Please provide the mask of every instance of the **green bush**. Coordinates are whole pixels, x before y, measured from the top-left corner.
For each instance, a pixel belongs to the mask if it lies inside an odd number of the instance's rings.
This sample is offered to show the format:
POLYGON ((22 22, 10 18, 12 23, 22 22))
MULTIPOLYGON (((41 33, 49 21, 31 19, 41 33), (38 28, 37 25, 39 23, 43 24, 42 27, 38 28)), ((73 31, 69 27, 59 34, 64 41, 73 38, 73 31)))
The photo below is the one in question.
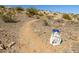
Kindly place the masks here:
POLYGON ((72 20, 72 18, 67 14, 63 14, 63 18, 68 20, 72 20))
POLYGON ((26 14, 29 16, 38 15, 38 10, 35 8, 27 8, 26 12, 27 10, 26 14))

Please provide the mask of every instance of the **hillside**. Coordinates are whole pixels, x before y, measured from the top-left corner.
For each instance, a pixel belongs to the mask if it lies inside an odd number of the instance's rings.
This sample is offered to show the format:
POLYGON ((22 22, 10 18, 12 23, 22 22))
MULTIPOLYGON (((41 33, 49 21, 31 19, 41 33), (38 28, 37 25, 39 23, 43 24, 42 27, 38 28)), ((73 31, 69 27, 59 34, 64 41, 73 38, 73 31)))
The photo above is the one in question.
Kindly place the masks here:
POLYGON ((19 7, 15 8, 7 8, 9 7, 0 6, 0 51, 1 53, 6 52, 4 53, 10 52, 8 53, 22 52, 26 53, 27 52, 34 52, 38 53, 37 52, 41 53, 45 52, 44 53, 48 52, 53 53, 51 52, 56 53, 68 53, 79 52, 79 14, 72 14, 62 13, 58 12, 60 13, 46 11, 42 10, 38 10, 34 8, 30 8, 24 9, 19 7), (56 29, 55 28, 59 29, 61 33, 62 42, 61 45, 57 46, 50 46, 49 42, 51 34, 52 29, 56 29))

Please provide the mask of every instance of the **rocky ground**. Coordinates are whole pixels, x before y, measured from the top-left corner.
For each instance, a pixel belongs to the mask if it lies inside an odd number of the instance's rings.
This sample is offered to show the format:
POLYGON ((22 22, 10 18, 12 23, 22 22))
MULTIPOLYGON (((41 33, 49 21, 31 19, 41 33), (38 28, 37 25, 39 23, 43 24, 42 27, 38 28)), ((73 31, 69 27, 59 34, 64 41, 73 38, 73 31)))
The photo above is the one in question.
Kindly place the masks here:
POLYGON ((50 18, 45 18, 48 16, 41 17, 43 16, 36 17, 38 16, 29 17, 23 14, 19 14, 21 15, 17 16, 17 19, 21 20, 20 22, 16 23, 5 23, 0 17, 0 52, 3 53, 3 52, 8 53, 13 53, 17 52, 15 53, 25 52, 23 53, 28 52, 34 52, 38 53, 37 52, 41 53, 42 52, 46 53, 46 52, 50 53, 48 52, 53 53, 51 52, 56 53, 78 53, 79 51, 79 21, 66 20, 59 16, 62 16, 62 14, 57 15, 57 17, 55 14, 54 18, 48 17, 50 18), (59 29, 61 33, 61 36, 62 42, 60 46, 50 46, 49 42, 51 34, 51 30, 56 28, 59 29))
POLYGON ((22 52, 66 52, 64 53, 72 52, 70 53, 74 52, 78 52, 78 51, 79 46, 78 48, 79 41, 78 43, 79 40, 79 36, 78 38, 79 33, 78 29, 79 29, 78 25, 79 27, 79 22, 67 21, 59 19, 60 20, 54 20, 50 21, 52 22, 52 25, 50 26, 45 26, 45 24, 43 20, 37 19, 33 19, 35 20, 30 21, 27 23, 25 22, 23 26, 20 30, 20 34, 21 32, 20 37, 20 47, 19 51, 22 52), (61 31, 61 37, 63 42, 62 43, 60 46, 53 46, 51 47, 49 43, 49 41, 51 34, 51 30, 55 28, 57 27, 55 26, 59 26, 57 28, 58 29, 61 31), (57 23, 61 26, 56 25, 58 24, 54 24, 54 23, 57 23), (24 32, 23 30, 24 28, 24 32))
MULTIPOLYGON (((3 22, 1 18, 0 21, 0 52, 4 52, 9 53, 7 52, 12 53, 18 52, 17 49, 18 45, 17 47, 18 40, 18 36, 19 28, 21 27, 22 23, 26 22, 24 21, 29 21, 27 20, 22 20, 21 22, 17 23, 5 23, 4 20, 3 22)), ((19 19, 20 21, 23 17, 24 19, 28 17, 19 16, 18 20, 19 19)))

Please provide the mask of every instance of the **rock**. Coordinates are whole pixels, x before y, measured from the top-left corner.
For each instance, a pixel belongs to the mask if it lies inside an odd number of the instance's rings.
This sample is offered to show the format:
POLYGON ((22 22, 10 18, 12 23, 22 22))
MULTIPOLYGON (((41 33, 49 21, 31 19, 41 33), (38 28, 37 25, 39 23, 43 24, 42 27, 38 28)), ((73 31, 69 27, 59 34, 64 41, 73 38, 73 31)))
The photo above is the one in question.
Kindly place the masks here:
POLYGON ((3 50, 2 44, 0 44, 0 50, 3 50))
POLYGON ((79 53, 79 42, 75 41, 77 42, 73 42, 71 45, 71 50, 76 53, 79 53))
POLYGON ((3 31, 5 29, 1 28, 0 27, 0 31, 3 31))
POLYGON ((6 46, 9 48, 11 48, 14 44, 15 46, 15 42, 12 42, 6 46))
POLYGON ((65 49, 61 52, 66 53, 73 53, 73 51, 69 48, 65 49))
POLYGON ((36 33, 41 31, 40 30, 36 29, 32 30, 36 33))
POLYGON ((0 50, 6 49, 4 45, 2 44, 0 44, 0 50))

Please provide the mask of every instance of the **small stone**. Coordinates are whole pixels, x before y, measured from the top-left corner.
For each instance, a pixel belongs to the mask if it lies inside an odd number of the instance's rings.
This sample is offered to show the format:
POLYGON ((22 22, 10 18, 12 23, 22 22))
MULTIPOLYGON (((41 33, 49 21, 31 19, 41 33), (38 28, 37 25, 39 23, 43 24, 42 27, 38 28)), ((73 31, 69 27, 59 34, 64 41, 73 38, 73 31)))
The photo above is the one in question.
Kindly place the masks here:
POLYGON ((0 50, 6 49, 4 45, 2 44, 0 44, 0 50))
POLYGON ((4 30, 2 29, 4 28, 0 28, 0 31, 4 30))
POLYGON ((8 48, 11 48, 14 44, 15 46, 15 42, 10 42, 12 43, 8 44, 8 48))
POLYGON ((71 50, 74 52, 79 53, 79 42, 73 42, 71 45, 71 50))
POLYGON ((0 50, 3 50, 2 44, 0 44, 0 50))

